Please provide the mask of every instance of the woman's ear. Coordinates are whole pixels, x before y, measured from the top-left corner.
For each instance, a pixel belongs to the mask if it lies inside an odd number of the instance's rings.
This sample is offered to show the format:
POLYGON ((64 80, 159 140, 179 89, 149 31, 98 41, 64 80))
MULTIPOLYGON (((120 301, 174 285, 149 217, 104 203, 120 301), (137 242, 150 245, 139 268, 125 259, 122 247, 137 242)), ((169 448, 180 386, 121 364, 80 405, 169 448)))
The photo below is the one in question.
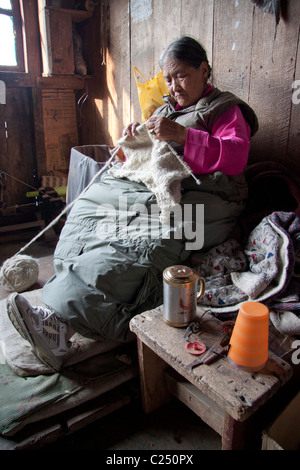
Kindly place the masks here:
POLYGON ((209 67, 207 62, 205 61, 204 61, 200 64, 200 68, 204 81, 206 82, 208 80, 209 76, 209 67))

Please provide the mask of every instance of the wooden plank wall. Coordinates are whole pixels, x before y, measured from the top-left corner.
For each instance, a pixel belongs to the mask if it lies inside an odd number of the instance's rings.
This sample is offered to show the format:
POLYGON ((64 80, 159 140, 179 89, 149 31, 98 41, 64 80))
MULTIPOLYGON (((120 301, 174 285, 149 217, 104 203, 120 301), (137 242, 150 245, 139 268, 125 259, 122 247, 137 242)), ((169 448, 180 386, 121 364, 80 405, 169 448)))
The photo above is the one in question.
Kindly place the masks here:
POLYGON ((0 172, 4 172, 5 176, 5 189, 1 195, 1 200, 5 206, 14 205, 17 201, 19 204, 28 202, 25 196, 26 191, 30 190, 30 186, 24 186, 23 181, 32 186, 37 182, 33 179, 36 174, 36 164, 34 156, 34 137, 31 123, 33 119, 32 113, 31 96, 31 91, 29 88, 21 87, 19 88, 6 88, 6 104, 0 104, 0 127, 1 131, 0 140, 1 144, 0 149, 0 172))
POLYGON ((136 85, 132 69, 133 64, 147 77, 155 75, 159 71, 158 60, 161 52, 171 41, 184 34, 191 35, 201 42, 207 51, 209 60, 213 68, 212 83, 222 89, 232 91, 250 104, 256 112, 260 123, 259 131, 252 141, 249 163, 265 160, 281 162, 300 175, 300 104, 292 104, 293 82, 300 79, 300 59, 299 36, 300 4, 299 0, 282 1, 282 13, 280 21, 276 29, 274 15, 260 10, 249 0, 107 0, 109 5, 109 19, 106 23, 108 35, 106 64, 107 92, 103 100, 97 101, 98 111, 101 116, 102 129, 95 129, 95 135, 89 134, 89 143, 104 143, 100 139, 106 138, 106 143, 115 143, 120 136, 125 125, 130 122, 141 119, 136 85))

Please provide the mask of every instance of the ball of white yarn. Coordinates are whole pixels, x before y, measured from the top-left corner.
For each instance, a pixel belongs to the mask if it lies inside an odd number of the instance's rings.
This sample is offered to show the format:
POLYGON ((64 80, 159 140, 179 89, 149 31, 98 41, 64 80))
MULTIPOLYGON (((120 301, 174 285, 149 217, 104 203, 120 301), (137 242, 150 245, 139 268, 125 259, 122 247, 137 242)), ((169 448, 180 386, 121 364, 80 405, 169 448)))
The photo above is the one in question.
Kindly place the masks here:
POLYGON ((11 292, 22 292, 29 288, 38 281, 39 269, 38 264, 36 260, 30 256, 24 255, 17 255, 5 261, 1 268, 0 275, 0 281, 5 289, 11 292))

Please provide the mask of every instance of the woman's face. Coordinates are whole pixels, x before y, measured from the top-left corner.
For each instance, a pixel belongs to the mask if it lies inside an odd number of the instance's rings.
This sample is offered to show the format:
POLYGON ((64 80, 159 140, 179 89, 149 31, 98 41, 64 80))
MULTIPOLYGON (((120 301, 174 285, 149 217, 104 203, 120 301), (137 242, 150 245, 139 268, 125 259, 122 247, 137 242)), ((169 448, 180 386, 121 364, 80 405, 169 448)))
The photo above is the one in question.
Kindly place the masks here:
POLYGON ((197 69, 191 66, 187 65, 183 62, 167 57, 163 63, 162 70, 168 89, 170 93, 181 107, 187 107, 197 103, 207 86, 207 82, 209 71, 208 66, 206 62, 202 62, 197 69))

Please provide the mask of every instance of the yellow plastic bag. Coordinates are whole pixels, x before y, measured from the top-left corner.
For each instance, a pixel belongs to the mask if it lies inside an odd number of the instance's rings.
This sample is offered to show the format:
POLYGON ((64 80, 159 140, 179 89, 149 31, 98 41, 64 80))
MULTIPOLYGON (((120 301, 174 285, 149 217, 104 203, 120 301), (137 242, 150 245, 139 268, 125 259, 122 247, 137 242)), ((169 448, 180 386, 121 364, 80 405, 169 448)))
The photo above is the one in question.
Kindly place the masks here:
POLYGON ((151 116, 155 110, 163 104, 162 96, 169 93, 165 80, 163 76, 162 71, 158 72, 154 77, 147 81, 142 73, 134 66, 133 67, 134 74, 138 90, 139 101, 142 113, 142 119, 144 123, 147 119, 151 116), (145 79, 145 83, 138 82, 136 72, 137 72, 145 79))

